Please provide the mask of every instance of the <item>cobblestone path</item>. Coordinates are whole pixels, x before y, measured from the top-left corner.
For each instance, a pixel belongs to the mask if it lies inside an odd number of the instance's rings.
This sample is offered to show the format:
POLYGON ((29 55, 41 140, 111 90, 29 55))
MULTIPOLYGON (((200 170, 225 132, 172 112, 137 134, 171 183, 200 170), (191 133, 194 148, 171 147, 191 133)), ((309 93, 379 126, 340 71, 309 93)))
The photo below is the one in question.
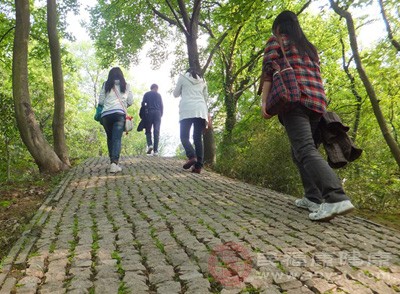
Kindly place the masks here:
POLYGON ((294 198, 206 171, 199 175, 183 170, 181 161, 172 158, 150 157, 127 157, 122 160, 123 172, 114 175, 107 172, 108 160, 104 158, 91 159, 70 171, 58 188, 49 196, 9 254, 0 271, 0 293, 288 293, 400 293, 400 236, 398 232, 352 216, 339 217, 328 223, 311 222, 306 211, 293 207, 294 198))

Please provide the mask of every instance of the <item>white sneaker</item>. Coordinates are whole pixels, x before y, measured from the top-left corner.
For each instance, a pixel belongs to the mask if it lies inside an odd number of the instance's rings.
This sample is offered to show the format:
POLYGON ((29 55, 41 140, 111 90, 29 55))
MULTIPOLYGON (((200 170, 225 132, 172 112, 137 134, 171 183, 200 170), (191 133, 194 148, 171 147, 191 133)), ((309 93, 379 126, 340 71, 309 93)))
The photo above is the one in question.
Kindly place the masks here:
POLYGON ((113 162, 110 166, 110 173, 114 173, 121 172, 122 170, 122 168, 118 165, 114 163, 113 162))
POLYGON ((319 221, 327 221, 333 218, 338 215, 344 215, 354 210, 355 208, 350 200, 340 201, 342 202, 332 203, 322 203, 318 211, 309 214, 309 218, 312 220, 319 221))
POLYGON ((147 152, 147 155, 151 156, 153 150, 153 146, 151 145, 149 146, 148 147, 146 154, 147 152))
POLYGON ((316 203, 311 201, 305 197, 303 197, 303 198, 295 200, 295 205, 300 208, 308 209, 311 212, 315 212, 319 209, 321 204, 316 203))
POLYGON ((155 157, 159 156, 158 152, 156 150, 154 153, 153 151, 153 156, 157 156, 155 157))

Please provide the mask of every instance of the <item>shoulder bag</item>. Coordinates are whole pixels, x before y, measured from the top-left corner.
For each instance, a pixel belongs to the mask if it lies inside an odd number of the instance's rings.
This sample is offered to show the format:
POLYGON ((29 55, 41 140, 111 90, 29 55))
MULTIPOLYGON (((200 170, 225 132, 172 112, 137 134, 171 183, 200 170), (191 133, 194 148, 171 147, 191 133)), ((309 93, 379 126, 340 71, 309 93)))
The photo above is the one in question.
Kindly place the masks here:
POLYGON ((300 101, 300 90, 296 78, 295 73, 289 62, 288 62, 282 42, 279 37, 278 40, 283 56, 283 63, 284 65, 282 69, 276 61, 272 61, 272 67, 274 70, 271 89, 268 95, 266 103, 266 112, 271 115, 275 115, 285 110, 289 103, 296 102, 300 101))
POLYGON ((125 112, 126 116, 124 128, 124 131, 127 133, 133 130, 133 122, 132 120, 133 118, 127 114, 127 110, 121 99, 117 90, 116 90, 114 86, 113 89, 117 97, 125 112))
POLYGON ((97 122, 101 122, 101 114, 103 110, 103 105, 98 104, 96 108, 96 111, 94 116, 94 120, 99 121, 97 122))

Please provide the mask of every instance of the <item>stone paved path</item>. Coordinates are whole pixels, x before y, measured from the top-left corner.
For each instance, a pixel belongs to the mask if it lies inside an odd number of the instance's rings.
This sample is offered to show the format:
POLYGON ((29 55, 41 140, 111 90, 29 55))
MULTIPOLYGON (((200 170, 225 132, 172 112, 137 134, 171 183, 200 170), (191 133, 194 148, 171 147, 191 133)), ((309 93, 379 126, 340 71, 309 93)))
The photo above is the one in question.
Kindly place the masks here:
POLYGON ((400 237, 399 232, 350 216, 336 218, 329 223, 316 223, 308 220, 308 213, 292 205, 294 198, 205 171, 200 176, 181 169, 182 162, 171 158, 141 157, 123 158, 123 172, 115 175, 107 173, 107 160, 103 158, 92 159, 72 170, 39 210, 22 237, 15 245, 0 270, 0 293, 238 293, 400 293, 400 237))

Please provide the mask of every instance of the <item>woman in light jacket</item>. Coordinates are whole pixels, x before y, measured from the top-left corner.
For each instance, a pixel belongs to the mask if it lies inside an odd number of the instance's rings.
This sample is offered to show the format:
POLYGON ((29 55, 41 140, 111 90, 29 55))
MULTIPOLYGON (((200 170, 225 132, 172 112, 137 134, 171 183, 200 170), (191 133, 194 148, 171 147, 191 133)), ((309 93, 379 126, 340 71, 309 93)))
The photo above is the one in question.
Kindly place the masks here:
POLYGON ((188 159, 183 166, 184 169, 190 169, 193 165, 192 172, 196 173, 200 173, 203 166, 203 159, 204 155, 203 144, 203 132, 209 121, 208 109, 207 106, 206 101, 208 97, 207 85, 201 75, 190 67, 185 74, 180 76, 173 93, 175 97, 181 96, 181 100, 179 106, 180 134, 180 138, 188 159), (194 149, 189 139, 190 130, 193 124, 193 139, 195 148, 194 149))
POLYGON ((115 67, 110 70, 107 81, 104 83, 99 96, 99 104, 104 106, 101 116, 101 122, 107 135, 107 144, 110 161, 110 172, 113 173, 119 172, 123 169, 119 166, 119 161, 121 149, 121 140, 124 129, 127 107, 131 106, 133 102, 133 96, 129 84, 126 83, 123 73, 119 67, 115 67))

